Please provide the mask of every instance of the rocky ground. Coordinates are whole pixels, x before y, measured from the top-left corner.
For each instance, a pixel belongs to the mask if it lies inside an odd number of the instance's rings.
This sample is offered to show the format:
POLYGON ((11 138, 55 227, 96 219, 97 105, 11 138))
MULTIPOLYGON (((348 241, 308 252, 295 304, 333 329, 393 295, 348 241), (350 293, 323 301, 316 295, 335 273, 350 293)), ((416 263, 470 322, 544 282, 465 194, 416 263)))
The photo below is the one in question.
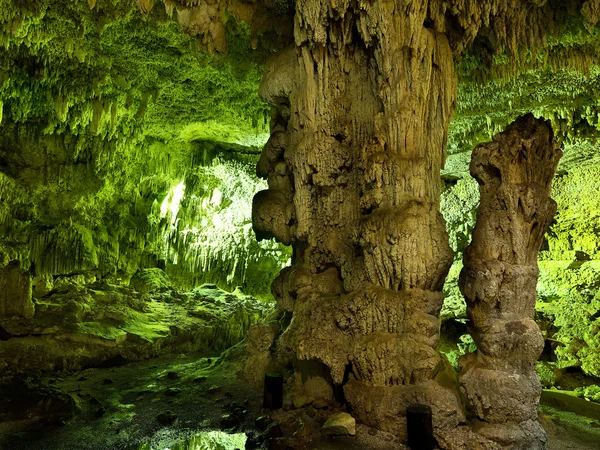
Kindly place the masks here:
MULTIPOLYGON (((385 450, 406 448, 393 436, 358 424, 355 436, 331 436, 321 428, 338 411, 335 405, 324 403, 293 410, 289 396, 283 409, 272 411, 264 410, 260 380, 264 372, 263 364, 277 324, 254 327, 248 338, 249 346, 242 342, 252 325, 267 318, 272 311, 271 306, 238 292, 228 293, 208 284, 189 292, 173 290, 160 270, 152 269, 138 273, 129 287, 71 277, 56 280, 46 292, 37 285, 34 316, 29 319, 2 319, 0 343, 0 450, 83 450, 224 449, 298 448, 325 449, 385 450), (259 380, 259 385, 250 386, 243 380, 259 380)), ((542 398, 541 417, 549 437, 548 450, 598 450, 600 441, 600 405, 577 397, 573 391, 546 390, 542 398)), ((560 379, 563 390, 590 384, 571 375, 569 379, 560 379)))
POLYGON ((571 391, 545 390, 542 396, 540 409, 544 427, 548 434, 548 450, 559 450, 570 449, 583 450, 600 448, 600 404, 584 400, 575 396, 571 391))
MULTIPOLYGON (((274 438, 273 448, 290 448, 295 437, 313 436, 306 449, 341 449, 387 450, 405 448, 390 435, 359 425, 356 429, 356 436, 332 437, 320 432, 320 428, 335 411, 324 404, 321 409, 307 407, 300 412, 285 408, 274 412, 262 410, 261 389, 254 389, 239 381, 245 350, 241 345, 227 351, 221 359, 200 354, 176 355, 111 368, 89 369, 64 377, 29 377, 2 388, 0 404, 0 449, 5 450, 118 450, 185 449, 200 448, 233 450, 237 448, 255 449, 269 448, 268 440, 274 438), (288 424, 279 427, 278 422, 288 424)), ((542 401, 541 416, 549 437, 548 450, 596 450, 600 441, 600 405, 583 400, 565 392, 545 391, 542 401)))

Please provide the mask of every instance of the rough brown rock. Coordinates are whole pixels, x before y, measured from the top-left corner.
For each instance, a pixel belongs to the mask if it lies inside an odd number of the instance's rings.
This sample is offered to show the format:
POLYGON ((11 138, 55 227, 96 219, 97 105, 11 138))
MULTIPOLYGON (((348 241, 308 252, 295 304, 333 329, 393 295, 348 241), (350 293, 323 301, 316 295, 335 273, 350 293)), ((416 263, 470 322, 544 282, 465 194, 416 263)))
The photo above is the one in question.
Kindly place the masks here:
POLYGON ((276 346, 292 354, 296 374, 292 383, 293 403, 300 406, 323 399, 323 384, 315 381, 318 376, 331 385, 342 385, 358 421, 402 435, 406 407, 417 400, 433 405, 434 427, 454 427, 463 420, 456 387, 435 381, 445 365, 437 350, 439 335, 439 314, 443 299, 440 289, 453 258, 439 208, 439 173, 444 161, 448 125, 455 103, 456 79, 448 38, 423 24, 427 14, 427 4, 405 4, 401 12, 391 3, 377 1, 368 5, 334 4, 300 1, 296 3, 295 46, 277 53, 268 64, 259 93, 274 106, 271 137, 258 164, 257 173, 269 181, 269 189, 255 196, 253 222, 258 238, 273 237, 294 247, 293 266, 282 271, 272 288, 281 308, 294 316, 276 346), (307 372, 315 363, 328 369, 323 376, 307 372))
POLYGON ((347 413, 341 412, 342 413, 337 413, 330 416, 323 426, 322 429, 323 433, 330 435, 347 435, 354 436, 356 433, 356 426, 355 419, 351 415, 347 413))
POLYGON ((495 136, 493 142, 480 145, 474 150, 470 170, 479 183, 481 200, 472 242, 465 252, 463 269, 459 283, 467 302, 467 310, 472 329, 471 333, 477 345, 477 353, 464 356, 461 361, 462 371, 460 380, 470 411, 480 422, 474 429, 481 435, 507 448, 516 449, 545 449, 546 434, 538 422, 537 408, 541 391, 541 385, 535 371, 535 364, 543 348, 544 342, 541 332, 533 319, 536 297, 536 286, 538 274, 537 259, 544 235, 556 211, 556 204, 550 197, 551 183, 559 160, 562 154, 555 142, 550 124, 528 115, 517 120, 502 133, 495 136))
MULTIPOLYGON (((268 180, 269 189, 255 196, 252 221, 259 239, 272 237, 295 248, 291 268, 283 270, 272 286, 280 308, 294 316, 275 347, 292 357, 296 372, 294 384, 305 379, 301 362, 314 361, 327 367, 332 384, 342 387, 358 421, 400 435, 404 434, 404 414, 409 402, 418 400, 432 405, 435 431, 442 434, 465 421, 455 385, 436 381, 445 364, 438 351, 441 287, 452 259, 444 224, 439 212, 439 172, 444 163, 448 126, 455 105, 456 85, 453 57, 469 46, 483 27, 494 46, 514 56, 540 45, 556 16, 548 1, 513 0, 404 2, 321 2, 297 0, 294 24, 294 44, 275 54, 267 64, 259 95, 273 105, 272 134, 257 167, 258 175, 268 180)), ((506 431, 519 442, 543 442, 537 428, 531 424, 538 387, 531 373, 544 341, 532 320, 535 305, 536 257, 544 232, 554 212, 547 190, 558 159, 550 131, 527 133, 527 124, 509 129, 505 142, 482 148, 473 163, 474 175, 502 189, 494 207, 482 206, 490 217, 478 224, 464 273, 463 286, 479 352, 476 361, 465 360, 463 387, 471 404, 497 401, 493 392, 478 393, 479 388, 489 389, 494 378, 470 370, 479 369, 521 374, 526 381, 518 390, 522 402, 514 413, 522 425, 522 434, 506 431), (505 155, 494 150, 498 147, 518 149, 505 155), (521 145, 532 161, 519 160, 521 145), (491 248, 484 245, 489 236, 498 236, 491 248), (510 179, 493 181, 504 170, 510 179)), ((303 405, 311 402, 310 387, 300 389, 303 405)), ((487 406, 481 406, 481 420, 487 420, 487 406)), ((512 405, 507 404, 498 416, 505 416, 512 405)), ((485 433, 498 441, 507 442, 493 433, 485 433)))

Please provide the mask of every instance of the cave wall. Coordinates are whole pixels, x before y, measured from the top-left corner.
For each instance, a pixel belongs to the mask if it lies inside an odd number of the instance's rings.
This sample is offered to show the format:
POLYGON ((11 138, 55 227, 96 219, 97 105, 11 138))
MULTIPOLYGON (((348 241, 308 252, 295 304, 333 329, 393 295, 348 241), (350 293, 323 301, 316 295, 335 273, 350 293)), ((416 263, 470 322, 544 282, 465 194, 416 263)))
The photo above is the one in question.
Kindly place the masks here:
MULTIPOLYGON (((517 116, 530 111, 550 119, 565 153, 553 188, 559 211, 540 253, 539 320, 549 346, 550 371, 579 366, 585 373, 598 376, 598 286, 598 141, 598 16, 593 1, 474 1, 430 2, 428 12, 411 10, 420 26, 391 28, 401 36, 421 36, 401 51, 372 24, 380 20, 341 12, 345 5, 321 11, 308 1, 297 6, 312 12, 300 18, 295 44, 303 50, 282 52, 268 69, 261 94, 275 106, 272 117, 256 94, 266 51, 280 50, 293 42, 292 2, 226 2, 171 1, 145 2, 1 1, 0 60, 7 69, 0 77, 0 266, 8 273, 2 283, 13 283, 16 261, 27 273, 22 290, 26 299, 14 312, 30 316, 27 276, 33 277, 33 295, 43 296, 63 277, 91 280, 100 276, 125 283, 141 267, 164 267, 174 282, 185 289, 206 280, 263 294, 290 253, 270 241, 257 244, 252 237, 248 201, 251 191, 270 187, 255 225, 260 238, 273 235, 285 244, 295 243, 294 265, 302 270, 287 270, 273 287, 283 309, 290 313, 298 296, 313 297, 299 314, 310 317, 310 304, 326 297, 341 318, 353 315, 335 302, 363 283, 373 284, 364 295, 382 304, 407 293, 395 288, 422 269, 395 272, 380 261, 399 261, 405 236, 392 235, 388 246, 376 245, 393 220, 404 220, 413 237, 430 230, 425 247, 439 249, 439 275, 455 260, 444 288, 445 304, 441 318, 466 318, 465 304, 457 286, 461 254, 470 240, 478 201, 477 186, 467 175, 471 149, 503 129, 517 116), (440 191, 436 176, 444 161, 446 126, 453 106, 452 88, 433 89, 454 71, 458 78, 457 110, 449 129, 448 159, 442 172, 441 211, 447 223, 453 256, 447 248, 437 208, 440 191), (251 172, 271 120, 272 135, 258 163, 258 174, 268 182, 253 182, 251 172), (427 88, 413 90, 409 77, 432 76, 427 88), (185 194, 179 203, 174 200, 182 182, 185 194), (427 217, 422 230, 410 220, 427 217), (436 51, 424 50, 424 41, 436 43, 436 51), (423 133, 424 122, 431 126, 431 135, 423 133), (389 61, 404 61, 400 68, 389 61), (337 94, 320 98, 333 89, 337 94)), ((316 395, 329 398, 333 381, 318 363, 298 368, 321 375, 295 385, 299 406, 316 395)), ((431 311, 410 311, 430 322, 413 326, 434 331, 441 297, 437 283, 431 282, 431 311)), ((422 348, 447 376, 445 359, 435 352, 437 333, 433 331, 422 348)), ((345 379, 348 357, 318 357, 336 368, 336 380, 345 379)), ((310 359, 319 353, 317 340, 304 349, 292 341, 289 346, 310 359)), ((393 427, 386 416, 366 419, 393 427)), ((377 389, 391 383, 368 380, 377 389)), ((308 324, 299 334, 315 335, 308 324)))
POLYGON ((249 291, 266 297, 270 292, 268 279, 288 258, 287 252, 275 244, 257 245, 249 225, 251 195, 262 186, 251 176, 264 135, 268 111, 255 92, 262 70, 252 52, 248 27, 232 19, 222 30, 231 42, 227 56, 206 53, 200 38, 187 35, 162 7, 140 13, 140 5, 127 1, 101 3, 47 1, 28 4, 21 2, 3 2, 0 60, 5 68, 0 81, 0 268, 16 260, 33 278, 35 295, 47 294, 56 278, 86 274, 87 278, 108 278, 116 282, 127 282, 140 267, 163 267, 179 287, 190 288, 209 280, 232 290, 239 284, 249 291), (184 197, 174 205, 173 193, 183 183, 184 197))

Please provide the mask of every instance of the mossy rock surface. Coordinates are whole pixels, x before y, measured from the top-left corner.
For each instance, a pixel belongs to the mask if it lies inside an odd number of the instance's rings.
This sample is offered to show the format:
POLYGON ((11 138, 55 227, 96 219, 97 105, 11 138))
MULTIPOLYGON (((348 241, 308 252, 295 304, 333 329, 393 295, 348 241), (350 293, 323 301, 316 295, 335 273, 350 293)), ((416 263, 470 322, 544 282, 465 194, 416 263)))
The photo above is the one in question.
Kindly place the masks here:
POLYGON ((167 290, 173 287, 167 274, 163 270, 156 268, 151 268, 149 269, 140 269, 135 273, 130 282, 130 286, 140 293, 150 293, 162 289, 167 290))
POLYGON ((0 365, 4 375, 23 375, 41 372, 71 372, 85 368, 145 359, 172 353, 202 352, 216 354, 243 340, 251 326, 264 318, 272 311, 273 305, 248 296, 228 293, 219 289, 200 288, 189 292, 163 288, 151 294, 140 292, 129 287, 114 285, 101 281, 89 285, 67 284, 36 301, 36 315, 28 322, 21 319, 3 319, 1 323, 14 337, 6 341, 0 341, 0 365))

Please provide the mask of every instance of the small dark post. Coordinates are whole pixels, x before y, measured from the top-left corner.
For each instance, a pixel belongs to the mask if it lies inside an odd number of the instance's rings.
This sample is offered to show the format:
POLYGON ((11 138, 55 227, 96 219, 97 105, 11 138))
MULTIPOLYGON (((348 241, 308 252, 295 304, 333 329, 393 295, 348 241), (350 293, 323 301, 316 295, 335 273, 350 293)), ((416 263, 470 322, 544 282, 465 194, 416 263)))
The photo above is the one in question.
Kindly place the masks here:
POLYGON ((433 450, 436 443, 433 433, 432 416, 432 411, 429 406, 422 404, 413 404, 407 408, 406 414, 407 422, 408 445, 411 450, 433 450))
POLYGON ((9 340, 12 336, 6 329, 1 326, 0 327, 0 340, 5 341, 9 340))
POLYGON ((265 374, 264 385, 264 403, 262 407, 273 410, 282 408, 283 404, 283 375, 275 372, 270 372, 265 374))

